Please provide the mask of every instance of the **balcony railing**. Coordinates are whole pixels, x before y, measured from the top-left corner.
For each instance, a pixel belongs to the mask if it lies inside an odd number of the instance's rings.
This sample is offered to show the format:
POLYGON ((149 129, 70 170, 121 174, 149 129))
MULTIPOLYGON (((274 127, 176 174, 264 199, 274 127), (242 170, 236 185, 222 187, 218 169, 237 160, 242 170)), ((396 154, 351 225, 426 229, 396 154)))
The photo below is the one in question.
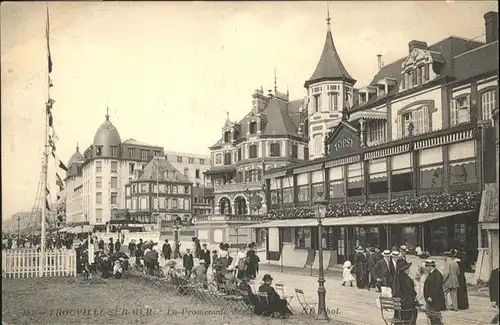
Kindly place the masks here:
POLYGON ((239 183, 229 183, 217 185, 214 185, 214 193, 220 193, 243 192, 247 190, 254 191, 258 190, 262 190, 262 188, 263 182, 241 182, 239 183))
POLYGON ((263 216, 261 215, 241 215, 227 214, 223 214, 221 215, 202 215, 196 216, 196 221, 197 223, 201 221, 246 221, 259 222, 263 220, 263 216))

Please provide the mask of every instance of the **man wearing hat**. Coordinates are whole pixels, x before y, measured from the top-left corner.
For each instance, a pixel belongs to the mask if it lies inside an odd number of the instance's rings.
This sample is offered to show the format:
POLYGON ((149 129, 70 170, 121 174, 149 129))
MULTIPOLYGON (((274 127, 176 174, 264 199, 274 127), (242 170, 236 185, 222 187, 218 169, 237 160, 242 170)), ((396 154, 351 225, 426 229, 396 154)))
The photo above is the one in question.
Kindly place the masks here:
POLYGON ((378 260, 374 267, 373 273, 376 279, 378 291, 381 292, 382 288, 384 288, 384 292, 386 292, 388 288, 392 288, 394 273, 395 275, 395 269, 391 259, 391 252, 388 250, 384 250, 382 254, 382 259, 378 260))
POLYGON ((205 275, 207 271, 207 270, 211 263, 211 257, 210 252, 207 248, 207 244, 205 243, 201 246, 203 247, 200 252, 200 260, 204 260, 205 262, 206 269, 205 270, 205 275))
POLYGON ((183 257, 183 266, 185 270, 185 274, 188 278, 191 275, 192 269, 194 265, 194 259, 192 254, 189 248, 186 249, 186 253, 183 257))
POLYGON ((429 319, 431 325, 442 325, 441 317, 440 316, 440 312, 446 309, 445 296, 443 290, 443 277, 440 271, 436 269, 436 265, 435 261, 431 260, 426 260, 425 265, 428 275, 425 280, 423 292, 425 301, 426 301, 428 311, 427 315, 429 319))
POLYGON ((368 250, 367 265, 367 270, 369 282, 368 280, 368 290, 372 289, 370 288, 375 288, 376 284, 376 278, 373 273, 374 267, 377 262, 377 256, 374 247, 370 247, 368 250))
POLYGON ((355 256, 353 265, 356 278, 356 284, 359 290, 360 289, 365 288, 365 287, 367 283, 366 279, 367 271, 367 261, 364 253, 364 249, 360 246, 355 249, 356 254, 355 256))
POLYGON ((445 297, 449 295, 451 298, 451 303, 450 310, 454 311, 458 311, 458 299, 457 294, 459 286, 459 282, 460 270, 458 264, 455 262, 453 256, 455 255, 451 252, 445 252, 445 256, 444 260, 445 262, 443 274, 443 288, 445 295, 445 297))
POLYGON ((240 283, 238 284, 238 288, 242 291, 247 293, 248 295, 248 301, 245 301, 245 303, 255 306, 257 303, 257 298, 254 294, 251 287, 248 283, 249 281, 249 277, 245 274, 244 273, 240 279, 240 283))
POLYGON ((199 264, 195 266, 192 270, 192 274, 194 274, 195 281, 200 283, 204 283, 204 285, 207 281, 207 278, 206 273, 207 273, 205 260, 201 259, 199 260, 199 264))
POLYGON ((406 260, 406 254, 408 250, 406 245, 401 245, 400 248, 400 259, 406 260))
POLYGON ((286 299, 282 299, 272 286, 271 286, 273 279, 269 274, 265 274, 262 280, 263 284, 259 288, 259 292, 267 293, 268 298, 267 301, 268 302, 260 300, 256 306, 254 310, 255 313, 260 315, 267 314, 266 316, 272 315, 275 313, 279 313, 282 318, 286 318, 287 316, 293 314, 288 308, 286 299))
POLYGON ((403 324, 415 325, 416 323, 418 313, 415 304, 417 293, 415 290, 415 285, 413 281, 408 274, 410 270, 412 263, 409 263, 402 259, 397 261, 397 271, 395 276, 393 292, 393 297, 401 298, 401 311, 395 313, 395 318, 398 319, 398 318, 406 322, 403 324))

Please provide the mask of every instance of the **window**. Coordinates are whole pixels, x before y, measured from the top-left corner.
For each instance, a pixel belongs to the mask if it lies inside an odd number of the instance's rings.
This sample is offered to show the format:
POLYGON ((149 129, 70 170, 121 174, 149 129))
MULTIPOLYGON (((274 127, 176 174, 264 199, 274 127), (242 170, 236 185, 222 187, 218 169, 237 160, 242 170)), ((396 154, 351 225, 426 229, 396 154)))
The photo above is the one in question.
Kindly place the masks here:
POLYGON ((294 199, 293 198, 293 188, 284 188, 283 191, 283 203, 292 203, 294 199))
POLYGON ((166 185, 164 184, 160 184, 159 189, 160 193, 166 193, 166 185))
POLYGON ((118 164, 117 161, 112 161, 111 164, 111 172, 117 172, 117 171, 118 167, 117 169, 118 164))
POLYGON ((310 200, 309 185, 303 185, 305 186, 301 186, 297 187, 297 196, 298 202, 306 202, 310 200))
POLYGON ((321 94, 317 94, 313 95, 313 103, 315 111, 315 112, 319 112, 321 109, 321 94))
POLYGON ((96 192, 96 204, 102 204, 102 193, 100 192, 96 192))
POLYGON ((338 106, 338 93, 334 92, 331 92, 328 94, 329 98, 329 111, 336 111, 339 109, 338 106))
POLYGON ((194 164, 194 158, 190 157, 188 157, 188 163, 190 164, 194 164))
POLYGON ((257 123, 255 122, 250 122, 249 125, 249 130, 250 134, 256 134, 257 132, 257 123))
POLYGON ((134 174, 134 172, 135 164, 133 163, 129 163, 129 174, 134 174))
POLYGON ((311 237, 311 229, 309 228, 300 227, 295 229, 295 248, 311 248, 311 242, 312 244, 311 237))
POLYGON ((362 163, 356 163, 348 165, 348 175, 347 192, 347 196, 350 197, 360 196, 363 195, 363 167, 362 163))
POLYGON ((313 200, 314 201, 318 199, 319 199, 319 193, 324 199, 325 195, 324 188, 324 184, 322 183, 315 183, 317 184, 312 184, 312 191, 311 196, 313 200))
POLYGON ((231 141, 231 133, 230 131, 226 131, 224 134, 224 142, 226 142, 226 143, 231 141))
POLYGON ((117 205, 117 193, 111 193, 111 198, 110 196, 111 204, 113 205, 117 205))
POLYGON ((342 166, 336 166, 338 167, 333 167, 329 169, 330 179, 329 188, 330 198, 341 198, 345 196, 344 189, 344 167, 342 166))
POLYGON ((189 168, 184 168, 184 176, 188 177, 189 173, 189 168))
POLYGON ((111 188, 115 189, 118 188, 118 183, 117 185, 118 178, 116 177, 111 177, 111 188))
POLYGON ((450 162, 450 184, 453 185, 469 184, 473 183, 477 183, 478 181, 476 173, 476 166, 475 161, 464 161, 462 162, 450 162))
POLYGON ((135 149, 133 148, 129 148, 128 151, 128 157, 130 158, 134 158, 135 156, 135 149))
POLYGON ((184 199, 184 210, 189 210, 191 209, 190 204, 190 200, 188 199, 184 199))
POLYGON ((315 134, 313 137, 314 150, 314 154, 317 155, 321 154, 324 150, 324 148, 322 136, 321 134, 315 134))
POLYGON ((242 160, 242 152, 241 148, 238 148, 237 153, 237 160, 240 161, 242 160))
POLYGON ((386 137, 386 122, 382 120, 375 120, 370 123, 370 127, 369 134, 370 138, 369 141, 377 143, 384 142, 386 137))
POLYGON ((140 187, 140 192, 143 193, 148 192, 148 184, 141 184, 140 187))
POLYGON ((292 234, 293 230, 293 228, 281 228, 278 230, 282 231, 282 241, 286 243, 294 243, 292 234))
POLYGON ((96 212, 96 223, 102 223, 102 214, 103 210, 101 209, 97 209, 95 210, 96 212))
POLYGON ((402 128, 402 135, 406 137, 415 135, 422 134, 429 131, 430 127, 429 118, 429 111, 427 105, 423 105, 409 112, 402 115, 402 122, 400 127, 402 128))
POLYGON ((98 176, 100 177, 96 177, 96 188, 102 188, 102 177, 98 176))
POLYGON ((96 146, 96 156, 102 156, 102 146, 96 146))
POLYGON ((380 194, 388 192, 388 184, 387 173, 386 158, 379 159, 369 160, 369 175, 368 194, 380 194))
POLYGON ((222 162, 222 156, 219 152, 219 154, 216 154, 215 161, 216 159, 216 164, 221 164, 222 162))
POLYGON ((256 158, 258 157, 257 152, 257 145, 250 145, 249 148, 249 158, 256 158))
POLYGON ((297 144, 293 143, 292 142, 291 149, 292 158, 298 158, 298 148, 297 144))
POLYGON ((141 159, 148 159, 149 155, 149 152, 146 150, 141 150, 141 159))
POLYGON ((443 165, 436 165, 432 166, 425 166, 420 168, 420 188, 424 189, 441 188, 443 187, 443 165))
POLYGON ((118 147, 112 146, 111 149, 111 156, 116 157, 118 157, 118 147))
POLYGON ((304 147, 304 160, 309 160, 309 149, 306 145, 306 147, 304 147))
POLYGON ((172 194, 178 194, 178 187, 175 185, 173 185, 172 188, 172 194))
POLYGON ((172 202, 172 209, 177 209, 178 207, 178 201, 177 199, 173 199, 172 202))
POLYGON ((270 146, 270 156, 273 157, 280 157, 281 155, 281 147, 280 143, 271 143, 270 146))
POLYGON ((96 173, 98 173, 102 172, 102 161, 96 161, 96 173))
POLYGON ((199 162, 199 164, 204 165, 205 163, 205 159, 201 159, 200 157, 199 162))
POLYGON ((201 170, 197 169, 195 171, 195 178, 198 179, 200 178, 200 171, 201 170))
POLYGON ((224 156, 224 164, 226 165, 230 165, 232 163, 231 158, 231 153, 225 153, 224 156))
POLYGON ((413 189, 413 178, 412 159, 411 155, 408 153, 390 157, 392 161, 391 187, 391 192, 400 192, 409 191, 413 189))
POLYGON ((460 125, 458 124, 466 123, 470 121, 470 98, 468 94, 464 96, 460 97, 451 101, 450 118, 450 122, 451 126, 460 125))
POLYGON ((481 102, 482 120, 492 120, 492 111, 494 110, 496 102, 495 93, 494 89, 493 91, 489 91, 482 93, 481 98, 481 102))
POLYGON ((188 186, 184 186, 184 193, 186 194, 190 194, 190 187, 188 186))

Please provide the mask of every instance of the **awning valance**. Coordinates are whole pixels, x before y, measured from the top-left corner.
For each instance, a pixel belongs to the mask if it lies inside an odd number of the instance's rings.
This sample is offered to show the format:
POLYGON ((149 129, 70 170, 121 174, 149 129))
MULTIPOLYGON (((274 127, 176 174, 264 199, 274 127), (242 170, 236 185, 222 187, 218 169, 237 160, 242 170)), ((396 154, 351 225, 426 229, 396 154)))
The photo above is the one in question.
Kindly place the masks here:
MULTIPOLYGON (((327 218, 323 219, 323 226, 360 226, 402 224, 419 224, 430 221, 468 213, 474 210, 469 210, 467 211, 435 212, 431 213, 399 214, 371 216, 359 216, 335 218, 327 218)), ((271 228, 275 227, 279 228, 298 227, 313 227, 318 225, 317 220, 312 218, 313 219, 299 219, 275 220, 263 223, 250 225, 242 227, 240 228, 271 228)))
POLYGON ((387 112, 384 110, 377 111, 375 110, 365 110, 363 111, 359 111, 352 113, 350 117, 349 116, 349 121, 354 121, 362 118, 367 119, 371 119, 378 120, 376 119, 385 120, 387 119, 387 112))
POLYGON ((293 174, 300 174, 304 173, 309 172, 320 170, 323 168, 323 163, 319 163, 321 164, 316 164, 302 167, 294 169, 293 172, 293 174))

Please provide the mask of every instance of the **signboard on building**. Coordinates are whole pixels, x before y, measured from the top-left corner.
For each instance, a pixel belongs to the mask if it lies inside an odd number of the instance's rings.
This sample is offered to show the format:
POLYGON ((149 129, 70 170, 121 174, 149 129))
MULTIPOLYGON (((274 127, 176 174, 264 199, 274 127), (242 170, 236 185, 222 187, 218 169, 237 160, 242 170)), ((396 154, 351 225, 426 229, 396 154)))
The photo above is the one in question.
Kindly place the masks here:
POLYGON ((333 157, 338 156, 352 152, 358 150, 360 147, 360 140, 358 132, 355 128, 348 124, 344 122, 340 122, 339 124, 330 136, 327 141, 328 151, 329 156, 333 157))

